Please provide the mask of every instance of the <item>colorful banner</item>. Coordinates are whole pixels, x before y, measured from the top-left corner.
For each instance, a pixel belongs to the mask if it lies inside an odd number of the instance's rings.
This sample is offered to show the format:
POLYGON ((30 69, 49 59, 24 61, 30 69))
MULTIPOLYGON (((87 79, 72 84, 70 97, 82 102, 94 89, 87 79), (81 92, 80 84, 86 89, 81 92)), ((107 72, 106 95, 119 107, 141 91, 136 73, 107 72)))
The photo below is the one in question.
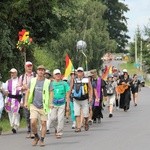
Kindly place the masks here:
POLYGON ((73 65, 67 53, 65 58, 66 64, 66 68, 64 77, 69 78, 69 77, 71 73, 74 69, 73 65))

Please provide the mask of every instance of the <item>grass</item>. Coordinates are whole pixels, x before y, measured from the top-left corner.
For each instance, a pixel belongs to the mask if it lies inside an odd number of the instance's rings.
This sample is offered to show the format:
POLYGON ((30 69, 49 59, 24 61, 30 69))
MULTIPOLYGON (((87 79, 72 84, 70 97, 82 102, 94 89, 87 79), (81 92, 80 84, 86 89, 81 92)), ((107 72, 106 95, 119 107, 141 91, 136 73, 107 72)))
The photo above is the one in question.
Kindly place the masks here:
POLYGON ((121 70, 126 69, 128 70, 129 75, 138 74, 144 75, 143 74, 142 70, 141 72, 139 68, 138 70, 134 65, 134 63, 131 63, 130 62, 121 64, 120 65, 121 70))
MULTIPOLYGON (((131 75, 135 74, 142 75, 145 77, 145 73, 141 71, 134 66, 134 63, 131 63, 130 62, 126 63, 120 64, 120 68, 123 69, 127 69, 129 73, 129 75, 133 76, 131 75)), ((150 86, 150 81, 149 80, 145 80, 146 85, 149 86, 150 86)))
MULTIPOLYGON (((1 132, 6 132, 11 131, 12 128, 11 127, 9 121, 9 119, 6 113, 4 113, 4 114, 0 121, 0 128, 1 126, 3 131, 1 132)), ((19 129, 20 128, 25 128, 26 126, 26 122, 24 116, 21 120, 19 129)))

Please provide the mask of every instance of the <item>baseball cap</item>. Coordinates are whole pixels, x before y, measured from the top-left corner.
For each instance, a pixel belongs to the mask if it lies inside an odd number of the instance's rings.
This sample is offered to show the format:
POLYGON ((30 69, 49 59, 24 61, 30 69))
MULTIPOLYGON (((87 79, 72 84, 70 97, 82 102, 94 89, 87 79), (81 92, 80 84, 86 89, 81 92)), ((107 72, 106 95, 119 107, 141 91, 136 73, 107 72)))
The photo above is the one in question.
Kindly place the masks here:
POLYGON ((97 71, 96 69, 95 69, 89 71, 93 74, 98 72, 97 71))
POLYGON ((55 69, 53 72, 53 75, 57 74, 61 74, 61 71, 59 69, 55 69))
POLYGON ((85 70, 81 67, 79 67, 78 66, 77 71, 83 71, 85 70))
POLYGON ((47 69, 45 72, 45 74, 47 74, 51 75, 50 71, 47 69))
POLYGON ((116 73, 112 75, 114 76, 112 77, 118 77, 118 74, 116 73))
POLYGON ((37 70, 40 69, 46 70, 44 66, 43 65, 39 65, 37 68, 37 70))
POLYGON ((123 69, 123 72, 128 72, 127 69, 123 69))
POLYGON ((112 74, 108 74, 108 77, 106 78, 113 78, 113 75, 112 74))
POLYGON ((32 62, 28 61, 25 63, 25 66, 32 66, 32 62))
POLYGON ((8 72, 12 72, 13 73, 18 71, 14 68, 13 68, 8 72))

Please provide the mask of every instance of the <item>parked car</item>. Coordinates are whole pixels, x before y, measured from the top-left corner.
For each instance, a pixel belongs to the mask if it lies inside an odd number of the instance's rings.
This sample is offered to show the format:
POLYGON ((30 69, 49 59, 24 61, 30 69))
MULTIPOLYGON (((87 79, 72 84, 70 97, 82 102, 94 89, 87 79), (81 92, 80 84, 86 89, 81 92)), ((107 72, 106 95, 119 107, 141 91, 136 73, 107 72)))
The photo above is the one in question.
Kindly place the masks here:
POLYGON ((122 60, 123 59, 122 56, 117 56, 116 55, 115 60, 122 60))
POLYGON ((141 86, 144 87, 145 87, 145 81, 143 76, 142 75, 138 75, 138 77, 137 77, 140 82, 141 86))

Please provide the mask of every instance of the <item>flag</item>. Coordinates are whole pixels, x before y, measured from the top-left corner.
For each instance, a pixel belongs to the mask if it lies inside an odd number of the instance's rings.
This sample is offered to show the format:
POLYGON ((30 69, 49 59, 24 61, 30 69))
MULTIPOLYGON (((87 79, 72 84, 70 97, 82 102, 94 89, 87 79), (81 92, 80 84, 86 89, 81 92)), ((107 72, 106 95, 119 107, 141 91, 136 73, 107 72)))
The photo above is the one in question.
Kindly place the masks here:
POLYGON ((71 73, 74 69, 73 65, 67 53, 65 59, 66 63, 66 66, 65 73, 64 77, 69 78, 69 77, 71 73))
POLYGON ((109 66, 107 66, 105 69, 104 73, 102 75, 102 79, 106 81, 108 76, 108 74, 112 74, 112 66, 107 67, 109 66))

